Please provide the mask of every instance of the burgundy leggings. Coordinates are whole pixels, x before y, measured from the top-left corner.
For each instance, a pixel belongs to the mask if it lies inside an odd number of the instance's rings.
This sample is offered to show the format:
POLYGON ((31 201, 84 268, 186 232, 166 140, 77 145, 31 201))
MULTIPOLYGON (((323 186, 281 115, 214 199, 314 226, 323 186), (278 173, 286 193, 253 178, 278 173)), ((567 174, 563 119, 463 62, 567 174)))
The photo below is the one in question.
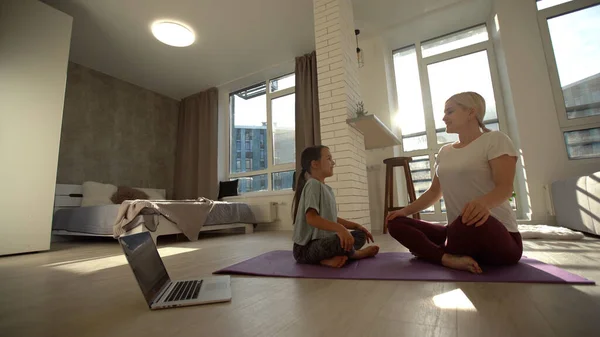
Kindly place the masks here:
POLYGON ((519 233, 509 232, 501 222, 491 216, 484 224, 478 227, 464 225, 460 216, 448 226, 428 223, 423 221, 405 217, 393 219, 387 224, 390 235, 407 248, 415 255, 426 260, 437 263, 441 263, 442 256, 446 253, 454 255, 467 255, 484 265, 508 265, 517 263, 522 255, 522 240, 519 233))

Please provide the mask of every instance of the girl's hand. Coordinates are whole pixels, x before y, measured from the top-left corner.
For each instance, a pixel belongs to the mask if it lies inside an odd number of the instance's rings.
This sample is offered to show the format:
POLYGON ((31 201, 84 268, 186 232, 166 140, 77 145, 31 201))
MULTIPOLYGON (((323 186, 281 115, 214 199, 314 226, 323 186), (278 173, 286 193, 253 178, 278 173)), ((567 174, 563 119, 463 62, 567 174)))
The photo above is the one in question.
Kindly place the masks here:
POLYGON ((400 210, 393 211, 389 213, 388 214, 386 218, 386 223, 390 223, 388 222, 398 217, 406 217, 409 215, 405 212, 405 208, 400 210))
POLYGON ((342 247, 345 251, 351 251, 354 245, 354 238, 345 228, 340 230, 336 233, 340 239, 340 243, 342 247))
POLYGON ((374 240, 372 235, 364 226, 360 225, 358 225, 355 229, 361 231, 365 233, 367 238, 367 243, 369 243, 369 239, 371 243, 374 243, 374 240))
POLYGON ((474 224, 478 227, 484 224, 488 220, 490 213, 488 207, 479 200, 473 200, 465 205, 461 213, 462 221, 465 225, 470 226, 474 224))

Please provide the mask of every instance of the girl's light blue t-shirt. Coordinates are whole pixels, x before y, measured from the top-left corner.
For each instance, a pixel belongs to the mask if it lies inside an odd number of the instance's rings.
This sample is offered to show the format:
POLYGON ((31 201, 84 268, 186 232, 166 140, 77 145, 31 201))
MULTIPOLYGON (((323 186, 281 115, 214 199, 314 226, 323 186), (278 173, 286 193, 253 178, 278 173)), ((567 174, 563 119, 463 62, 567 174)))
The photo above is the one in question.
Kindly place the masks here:
POLYGON ((312 208, 323 218, 336 224, 337 220, 337 209, 335 197, 332 188, 311 177, 306 183, 302 191, 294 224, 294 228, 293 241, 299 245, 305 245, 312 240, 324 238, 328 236, 335 235, 335 232, 322 230, 316 228, 308 224, 306 220, 306 212, 312 208))

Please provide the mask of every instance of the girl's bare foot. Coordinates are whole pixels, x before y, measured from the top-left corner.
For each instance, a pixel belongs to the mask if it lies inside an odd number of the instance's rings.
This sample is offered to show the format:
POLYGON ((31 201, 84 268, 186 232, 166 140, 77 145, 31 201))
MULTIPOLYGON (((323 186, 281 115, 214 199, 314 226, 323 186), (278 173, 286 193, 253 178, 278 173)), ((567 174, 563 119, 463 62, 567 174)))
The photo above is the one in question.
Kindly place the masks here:
POLYGON ((356 260, 358 259, 362 259, 372 257, 376 255, 379 251, 379 247, 374 245, 373 246, 369 246, 365 248, 358 250, 356 250, 354 254, 351 258, 356 260))
POLYGON ((475 274, 481 274, 482 270, 476 261, 472 258, 468 256, 459 256, 448 254, 444 254, 442 258, 442 265, 454 269, 468 271, 475 274))
POLYGON ((346 256, 336 256, 332 258, 320 261, 321 265, 335 268, 339 268, 343 266, 349 258, 346 256))

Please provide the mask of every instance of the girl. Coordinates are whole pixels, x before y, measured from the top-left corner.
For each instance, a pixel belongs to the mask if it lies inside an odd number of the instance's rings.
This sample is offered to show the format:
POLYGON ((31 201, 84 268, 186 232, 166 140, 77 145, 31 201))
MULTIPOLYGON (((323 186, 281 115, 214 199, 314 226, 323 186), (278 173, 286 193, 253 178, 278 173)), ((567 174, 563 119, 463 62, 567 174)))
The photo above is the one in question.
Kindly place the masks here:
POLYGON ((482 96, 473 92, 463 92, 450 97, 445 104, 444 119, 448 133, 457 133, 460 141, 442 146, 436 159, 435 174, 431 186, 424 194, 411 204, 404 208, 390 213, 387 218, 389 233, 393 237, 418 257, 452 268, 477 273, 482 273, 479 263, 494 265, 508 265, 518 263, 522 254, 522 241, 518 229, 515 215, 508 201, 512 194, 512 186, 516 168, 517 154, 511 141, 504 133, 489 130, 484 126, 485 102, 482 96), (430 207, 443 196, 445 201, 449 226, 432 224, 407 217, 430 207))
POLYGON ((333 166, 335 165, 328 147, 324 146, 313 146, 305 149, 301 155, 301 172, 298 178, 293 203, 294 230, 293 239, 294 243, 293 250, 294 257, 298 263, 315 264, 338 268, 343 266, 348 259, 360 259, 374 256, 379 252, 379 247, 373 246, 361 249, 366 241, 374 242, 371 234, 365 227, 350 221, 337 217, 337 210, 335 198, 332 188, 325 184, 324 179, 333 175, 333 166), (309 177, 307 181, 306 177, 307 173, 309 177), (352 228, 352 232, 347 231, 352 228))

